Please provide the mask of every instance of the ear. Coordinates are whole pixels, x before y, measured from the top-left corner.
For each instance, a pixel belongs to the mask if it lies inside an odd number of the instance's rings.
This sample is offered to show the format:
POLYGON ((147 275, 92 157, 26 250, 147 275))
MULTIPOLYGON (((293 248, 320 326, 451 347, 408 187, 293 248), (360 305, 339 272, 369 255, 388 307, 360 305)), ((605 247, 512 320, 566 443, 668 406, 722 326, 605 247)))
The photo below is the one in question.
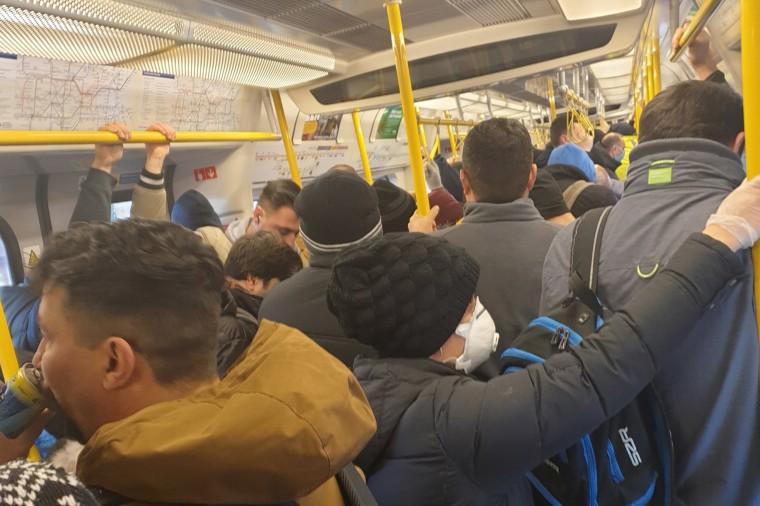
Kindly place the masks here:
POLYGON ((261 222, 264 217, 265 213, 261 205, 260 204, 254 209, 253 214, 253 221, 257 226, 261 226, 261 222))
POLYGON ((105 390, 110 391, 119 390, 125 388, 134 380, 136 372, 136 358, 135 353, 131 345, 124 338, 112 336, 106 339, 103 344, 103 348, 108 357, 108 366, 102 380, 102 385, 105 390))
POLYGON ((537 171, 538 169, 536 164, 532 164, 531 167, 529 176, 524 196, 526 197, 533 188, 535 184, 537 176, 537 171))
MULTIPOLYGON (((568 143, 569 142, 568 135, 566 134, 562 134, 559 138, 559 145, 563 145, 568 143)), ((555 148, 559 146, 554 146, 555 148)))
POLYGON ((460 169, 460 181, 462 185, 466 201, 471 202, 475 201, 475 198, 473 194, 472 189, 469 183, 468 177, 463 169, 460 169))
POLYGON ((745 139, 745 134, 744 132, 740 132, 735 139, 732 146, 731 147, 732 151, 738 154, 743 143, 745 139))

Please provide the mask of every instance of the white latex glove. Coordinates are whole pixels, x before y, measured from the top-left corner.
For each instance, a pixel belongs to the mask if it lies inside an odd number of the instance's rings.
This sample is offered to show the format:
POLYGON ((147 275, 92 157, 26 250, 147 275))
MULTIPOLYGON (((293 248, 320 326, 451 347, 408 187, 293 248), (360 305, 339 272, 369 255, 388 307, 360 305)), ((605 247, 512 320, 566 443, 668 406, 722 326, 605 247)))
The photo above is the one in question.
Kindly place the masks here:
POLYGON ((760 234, 760 178, 756 177, 751 181, 744 181, 741 186, 728 195, 721 204, 715 214, 711 215, 706 226, 717 226, 736 241, 741 249, 750 247, 757 241, 760 234))
POLYGON ((424 171, 425 177, 427 184, 431 191, 442 187, 440 172, 438 165, 432 160, 427 160, 424 164, 424 171))

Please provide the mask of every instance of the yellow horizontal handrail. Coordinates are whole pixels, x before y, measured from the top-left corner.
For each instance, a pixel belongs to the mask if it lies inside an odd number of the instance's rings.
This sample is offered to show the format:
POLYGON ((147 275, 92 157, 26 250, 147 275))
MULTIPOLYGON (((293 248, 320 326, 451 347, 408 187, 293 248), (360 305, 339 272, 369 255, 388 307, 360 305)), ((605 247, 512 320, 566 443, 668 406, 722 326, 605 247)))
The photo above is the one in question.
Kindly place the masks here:
MULTIPOLYGON (((138 131, 132 132, 130 140, 122 141, 115 133, 102 131, 82 131, 78 132, 66 131, 0 131, 0 146, 25 145, 51 145, 84 144, 145 143, 166 143, 166 137, 159 132, 145 131, 138 131)), ((274 141, 282 139, 279 135, 266 132, 177 132, 174 142, 231 142, 254 141, 274 141)))
POLYGON ((679 47, 670 57, 670 62, 676 62, 688 47, 691 42, 704 27, 717 9, 721 5, 721 0, 704 0, 691 22, 685 30, 679 41, 679 47))
POLYGON ((419 115, 417 120, 418 124, 426 125, 430 125, 455 126, 465 126, 472 127, 476 126, 479 122, 477 121, 453 119, 427 118, 419 117, 419 115))

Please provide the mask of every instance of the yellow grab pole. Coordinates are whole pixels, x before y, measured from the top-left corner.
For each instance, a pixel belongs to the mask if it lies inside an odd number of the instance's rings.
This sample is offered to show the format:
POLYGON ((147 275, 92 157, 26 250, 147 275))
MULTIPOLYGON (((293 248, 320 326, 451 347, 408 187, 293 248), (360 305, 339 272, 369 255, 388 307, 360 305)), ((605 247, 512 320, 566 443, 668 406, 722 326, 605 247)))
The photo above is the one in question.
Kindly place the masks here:
POLYGON ((373 182, 365 143, 359 117, 359 110, 352 111, 352 116, 357 142, 361 157, 361 160, 365 178, 368 184, 372 185, 373 182))
MULTIPOLYGON (((131 138, 127 141, 121 141, 115 133, 99 131, 0 131, 0 145, 8 146, 15 145, 54 145, 95 144, 134 143, 161 143, 166 142, 165 136, 159 132, 139 131, 132 132, 131 138)), ((280 136, 276 134, 263 132, 177 132, 175 142, 226 142, 279 140, 280 136)))
POLYGON ((283 143, 285 148, 287 159, 290 170, 292 181, 296 183, 301 188, 302 184, 299 171, 297 166, 295 153, 286 120, 279 90, 271 90, 271 94, 283 143))
POLYGON ((646 62, 646 55, 644 58, 644 64, 642 68, 642 76, 643 94, 644 104, 648 103, 651 99, 650 90, 649 86, 650 84, 646 62))
POLYGON ((417 208, 422 216, 429 214, 429 205, 422 161, 420 140, 411 82, 406 54, 400 10, 401 0, 387 0, 385 5, 389 22, 400 94, 404 119, 408 141, 408 148, 414 182, 417 208))
MULTIPOLYGON (((760 83, 760 69, 757 64, 756 57, 760 48, 760 4, 755 0, 742 0, 741 5, 741 34, 743 86, 744 94, 745 146, 748 178, 754 178, 760 175, 760 117, 760 93, 756 90, 760 83)), ((754 286, 755 302, 760 301, 760 242, 753 247, 752 253, 754 268, 754 286)), ((756 311, 757 324, 760 331, 760 312, 756 311)))
MULTIPOLYGON (((688 47, 693 39, 704 27, 723 0, 704 0, 701 5, 690 24, 686 28, 679 42, 678 49, 670 57, 670 62, 676 62, 688 47)), ((748 3, 753 0, 742 0, 742 4, 748 3)))
POLYGON ((556 100, 554 92, 553 81, 551 77, 547 77, 548 91, 548 96, 550 105, 551 117, 552 122, 556 119, 557 114, 556 113, 556 100))
POLYGON ((440 135, 438 134, 437 133, 434 144, 431 150, 430 151, 429 155, 431 159, 435 158, 439 152, 440 150, 440 135))
POLYGON ((656 34, 653 37, 651 42, 652 46, 652 61, 653 65, 652 70, 653 82, 654 86, 653 90, 655 95, 659 94, 662 85, 661 80, 661 76, 660 47, 659 40, 656 34))
POLYGON ((419 110, 415 107, 415 111, 417 119, 419 131, 420 143, 427 156, 429 154, 426 136, 425 134, 423 122, 420 121, 419 110))
POLYGON ((654 69, 653 54, 651 48, 651 43, 647 43, 648 48, 646 58, 646 64, 650 97, 649 100, 651 101, 654 97, 656 95, 656 91, 654 75, 654 69))
MULTIPOLYGON (((19 366, 15 351, 13 347, 11 336, 4 311, 0 303, 0 369, 6 382, 18 372, 19 366)), ((37 448, 33 446, 30 450, 28 456, 28 460, 33 461, 40 461, 41 457, 37 448)))
MULTIPOLYGON (((457 139, 454 130, 453 125, 449 123, 447 126, 449 136, 450 148, 452 153, 452 157, 455 161, 458 157, 458 152, 457 139)), ((446 119, 448 120, 452 119, 450 114, 447 110, 444 114, 446 119)))

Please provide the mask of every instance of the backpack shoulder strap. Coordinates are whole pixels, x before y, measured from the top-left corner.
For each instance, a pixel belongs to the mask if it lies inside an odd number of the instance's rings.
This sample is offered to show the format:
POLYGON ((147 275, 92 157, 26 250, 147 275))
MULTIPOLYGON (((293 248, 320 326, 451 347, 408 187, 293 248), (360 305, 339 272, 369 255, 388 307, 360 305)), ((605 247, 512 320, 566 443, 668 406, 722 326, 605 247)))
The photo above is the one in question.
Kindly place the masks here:
POLYGON ((255 324, 258 328, 259 322, 257 318, 247 311, 238 307, 236 310, 236 318, 245 322, 255 324))
POLYGON ((577 296, 597 313, 601 316, 601 306, 596 298, 596 293, 598 281, 598 266, 604 228, 612 206, 593 209, 584 214, 576 223, 574 229, 571 250, 570 282, 569 286, 570 292, 577 296))
POLYGON ((335 476, 338 482, 343 496, 347 506, 376 506, 378 505, 365 481, 357 470, 353 463, 349 463, 335 476))
POLYGON ((568 208, 568 210, 572 208, 575 202, 580 195, 591 183, 587 181, 582 180, 578 180, 566 188, 563 192, 563 197, 568 208))

